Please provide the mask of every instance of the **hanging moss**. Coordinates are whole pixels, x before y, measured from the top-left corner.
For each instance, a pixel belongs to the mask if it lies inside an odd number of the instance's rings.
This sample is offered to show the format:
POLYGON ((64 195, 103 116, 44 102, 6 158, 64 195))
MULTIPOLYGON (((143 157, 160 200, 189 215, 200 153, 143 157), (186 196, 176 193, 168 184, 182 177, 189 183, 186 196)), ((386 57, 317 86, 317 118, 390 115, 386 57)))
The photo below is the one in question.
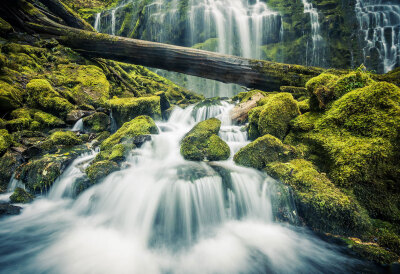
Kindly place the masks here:
POLYGON ((235 163, 245 166, 254 168, 261 169, 265 167, 267 163, 278 161, 285 162, 295 157, 296 152, 294 148, 290 146, 284 144, 277 138, 271 135, 267 134, 263 136, 258 138, 254 141, 242 148, 235 154, 234 159, 235 163))
POLYGON ((206 159, 212 161, 225 160, 229 158, 230 152, 229 146, 217 135, 219 131, 221 123, 217 118, 212 118, 201 122, 194 126, 185 136, 181 142, 181 148, 180 150, 183 157, 188 160, 198 161, 202 161, 206 159))

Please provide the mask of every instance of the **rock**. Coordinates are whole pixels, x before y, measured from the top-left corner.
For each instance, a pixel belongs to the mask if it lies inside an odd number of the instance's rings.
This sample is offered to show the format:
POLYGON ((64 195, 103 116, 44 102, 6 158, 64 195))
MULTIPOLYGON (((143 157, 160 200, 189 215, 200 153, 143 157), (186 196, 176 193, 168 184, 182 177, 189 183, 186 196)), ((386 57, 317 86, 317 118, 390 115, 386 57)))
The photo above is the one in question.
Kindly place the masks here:
POLYGON ((6 191, 11 178, 18 165, 20 164, 22 159, 21 158, 18 153, 14 153, 9 151, 10 152, 5 153, 0 159, 0 193, 6 191))
POLYGON ((231 117, 232 121, 238 124, 242 124, 247 120, 249 111, 255 107, 257 106, 257 102, 262 98, 265 96, 261 93, 254 93, 256 94, 252 95, 250 99, 235 106, 233 110, 231 112, 231 117))
POLYGON ((47 154, 39 158, 35 159, 31 159, 29 162, 18 167, 16 171, 16 178, 22 181, 25 185, 29 192, 34 193, 42 193, 47 191, 58 177, 62 174, 69 164, 77 157, 81 154, 88 151, 87 146, 80 146, 76 147, 62 150, 55 154, 47 154))
POLYGON ((288 161, 296 156, 295 149, 288 145, 283 144, 279 139, 271 135, 268 134, 258 138, 254 141, 239 150, 234 156, 234 162, 240 165, 260 169, 265 167, 269 163, 277 161, 284 162, 288 161))
POLYGON ((293 94, 291 95, 296 99, 303 97, 309 97, 309 95, 306 88, 301 87, 287 86, 281 86, 280 89, 281 92, 293 94))
POLYGON ((4 114, 13 110, 16 109, 21 106, 23 101, 22 96, 22 92, 18 90, 18 89, 7 83, 3 81, 0 81, 0 114, 4 114))
POLYGON ((59 149, 59 147, 69 147, 82 144, 83 143, 82 139, 79 138, 75 132, 67 131, 56 131, 51 134, 47 139, 37 145, 40 149, 50 152, 59 149))
POLYGON ((3 129, 0 129, 0 156, 4 154, 8 148, 12 145, 13 140, 11 135, 9 134, 7 130, 3 129))
POLYGON ((371 226, 368 214, 353 197, 345 194, 330 181, 327 177, 316 170, 312 163, 302 159, 294 159, 287 163, 275 162, 267 164, 266 169, 267 173, 272 176, 291 186, 299 214, 306 222, 310 226, 316 229, 331 233, 338 233, 342 235, 354 235, 354 233, 363 233, 369 230, 371 226))
POLYGON ((94 132, 102 132, 108 130, 109 130, 111 122, 111 121, 109 116, 102 112, 97 112, 93 114, 82 119, 85 131, 94 132))
POLYGON ((21 207, 8 204, 0 204, 0 216, 12 215, 16 215, 20 214, 22 208, 21 207))
POLYGON ((23 188, 17 187, 14 191, 14 192, 10 197, 11 204, 12 203, 28 203, 34 200, 34 196, 29 193, 25 190, 23 188))
POLYGON ((266 134, 270 134, 282 140, 287 134, 289 130, 289 124, 292 119, 301 114, 296 101, 291 94, 285 93, 280 93, 278 94, 271 95, 266 98, 265 106, 264 104, 259 114, 258 125, 258 130, 261 136, 266 134))
MULTIPOLYGON (((111 149, 114 145, 119 144, 124 142, 129 143, 133 143, 134 140, 140 136, 152 134, 158 134, 158 129, 151 117, 142 115, 144 116, 139 116, 129 122, 125 123, 118 131, 102 142, 101 146, 101 150, 106 150, 111 149)), ((148 137, 143 137, 146 138, 148 137)))
POLYGON ((142 115, 146 115, 151 117, 157 119, 161 118, 160 96, 150 96, 148 97, 130 98, 122 98, 112 99, 107 101, 107 105, 111 108, 112 115, 118 127, 120 127, 125 123, 130 121, 136 117, 142 115))
POLYGON ((93 114, 96 112, 89 110, 73 110, 67 114, 66 118, 66 122, 69 123, 73 124, 74 123, 81 119, 82 118, 93 114))
POLYGON ((229 158, 230 152, 229 146, 217 135, 219 131, 221 124, 219 120, 215 118, 210 119, 206 120, 199 123, 195 126, 185 136, 181 142, 181 153, 183 157, 187 160, 199 161, 208 160, 212 161, 225 160, 229 158))
POLYGON ((104 161, 100 161, 93 164, 89 166, 86 170, 86 172, 89 178, 92 182, 95 182, 105 177, 111 173, 118 170, 119 168, 118 166, 115 162, 106 160, 104 161))

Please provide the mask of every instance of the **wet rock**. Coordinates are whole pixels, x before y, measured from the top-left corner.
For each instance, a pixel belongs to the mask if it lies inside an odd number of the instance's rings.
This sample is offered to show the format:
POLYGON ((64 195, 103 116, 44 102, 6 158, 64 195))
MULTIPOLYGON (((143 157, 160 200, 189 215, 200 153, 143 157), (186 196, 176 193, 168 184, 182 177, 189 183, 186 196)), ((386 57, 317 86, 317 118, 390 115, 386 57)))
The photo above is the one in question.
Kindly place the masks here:
POLYGON ((85 131, 94 132, 102 132, 108 130, 109 130, 111 122, 111 121, 109 116, 102 112, 97 112, 93 114, 82 119, 85 131))
POLYGON ((239 104, 235 106, 231 113, 231 117, 232 121, 238 124, 242 124, 245 123, 248 117, 248 114, 250 110, 257 106, 257 102, 262 98, 265 96, 261 93, 255 93, 255 94, 251 96, 248 100, 239 104))
POLYGON ((20 213, 22 208, 21 207, 8 204, 0 204, 0 216, 15 215, 21 214, 20 213))
POLYGON ((95 112, 94 111, 86 110, 73 110, 67 114, 66 121, 67 123, 71 123, 71 124, 76 122, 80 119, 87 116, 91 115, 95 112))
POLYGON ((212 161, 225 160, 229 158, 230 152, 229 146, 217 135, 219 131, 221 123, 217 118, 212 118, 199 123, 192 128, 192 130, 187 133, 181 142, 181 153, 184 158, 188 160, 199 161, 207 160, 212 161))
POLYGON ((19 187, 17 187, 14 191, 14 192, 10 197, 10 201, 13 203, 28 203, 34 200, 34 196, 29 193, 24 189, 19 187))

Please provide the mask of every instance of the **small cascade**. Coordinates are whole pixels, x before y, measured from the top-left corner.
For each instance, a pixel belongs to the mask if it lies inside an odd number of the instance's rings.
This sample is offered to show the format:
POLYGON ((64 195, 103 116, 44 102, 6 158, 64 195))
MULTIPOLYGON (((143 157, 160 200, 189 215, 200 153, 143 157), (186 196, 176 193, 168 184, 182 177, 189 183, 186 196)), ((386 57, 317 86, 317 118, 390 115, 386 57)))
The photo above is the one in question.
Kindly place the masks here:
POLYGON ((355 9, 363 42, 363 53, 364 61, 367 66, 380 72, 387 72, 400 65, 400 6, 397 1, 373 0, 357 0, 355 9))
POLYGON ((111 34, 114 35, 115 35, 116 31, 116 19, 115 14, 118 8, 116 8, 112 10, 111 13, 111 34))
POLYGON ((306 61, 306 65, 319 66, 324 66, 324 41, 321 35, 320 28, 318 10, 307 0, 302 0, 304 8, 304 13, 309 14, 310 18, 311 28, 312 49, 311 56, 309 60, 307 55, 306 61))
POLYGON ((16 188, 19 187, 25 189, 25 185, 21 182, 23 181, 18 180, 15 178, 15 174, 13 174, 8 184, 6 193, 4 193, 0 194, 0 203, 6 203, 10 201, 10 197, 13 193, 16 188))
POLYGON ((72 131, 76 132, 77 131, 83 131, 84 129, 83 123, 83 119, 79 119, 74 125, 71 130, 72 131))
POLYGON ((49 198, 55 200, 63 198, 72 198, 74 195, 74 185, 77 180, 85 176, 84 170, 87 167, 91 160, 93 160, 97 153, 93 151, 90 152, 83 154, 73 161, 72 163, 54 183, 54 185, 49 193, 49 198))

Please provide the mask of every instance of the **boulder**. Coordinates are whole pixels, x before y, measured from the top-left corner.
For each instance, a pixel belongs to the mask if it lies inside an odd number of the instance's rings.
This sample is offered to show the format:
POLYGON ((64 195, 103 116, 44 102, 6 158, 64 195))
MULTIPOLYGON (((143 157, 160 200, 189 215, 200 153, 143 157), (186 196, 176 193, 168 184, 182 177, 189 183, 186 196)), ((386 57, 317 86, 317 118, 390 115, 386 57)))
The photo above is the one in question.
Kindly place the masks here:
POLYGON ((238 124, 242 124, 246 122, 248 117, 248 114, 250 110, 257 106, 257 102, 262 98, 264 97, 264 94, 258 92, 253 95, 247 101, 240 103, 234 107, 230 114, 231 116, 232 121, 238 124))
POLYGON ((185 136, 181 142, 181 153, 183 157, 187 160, 199 161, 206 160, 215 161, 228 159, 230 155, 230 149, 228 145, 217 135, 219 131, 221 124, 219 120, 215 118, 210 119, 206 120, 199 123, 195 126, 185 136))
POLYGON ((88 110, 73 110, 69 112, 66 117, 66 122, 69 123, 73 124, 74 123, 81 119, 81 118, 94 114, 94 111, 88 110))
POLYGON ((111 122, 111 121, 109 116, 102 112, 97 112, 93 114, 82 119, 83 122, 84 130, 90 132, 102 132, 108 130, 109 130, 111 122))
POLYGON ((29 193, 24 189, 19 187, 17 187, 14 191, 14 192, 10 197, 10 201, 13 203, 28 203, 34 200, 34 196, 29 193))

